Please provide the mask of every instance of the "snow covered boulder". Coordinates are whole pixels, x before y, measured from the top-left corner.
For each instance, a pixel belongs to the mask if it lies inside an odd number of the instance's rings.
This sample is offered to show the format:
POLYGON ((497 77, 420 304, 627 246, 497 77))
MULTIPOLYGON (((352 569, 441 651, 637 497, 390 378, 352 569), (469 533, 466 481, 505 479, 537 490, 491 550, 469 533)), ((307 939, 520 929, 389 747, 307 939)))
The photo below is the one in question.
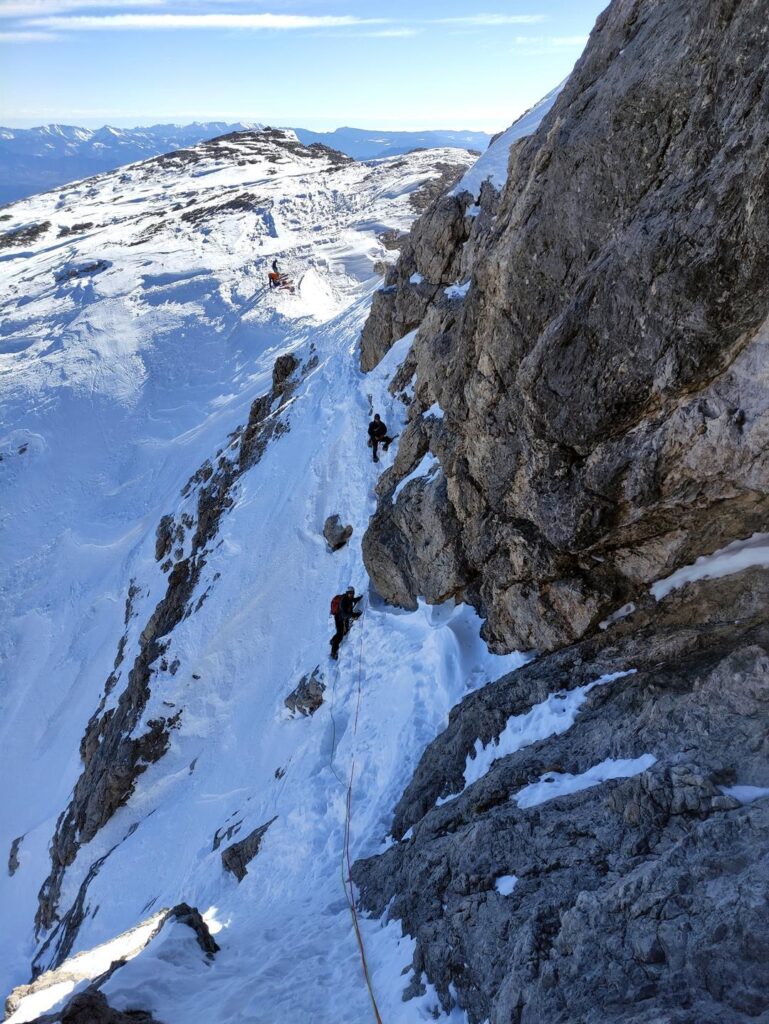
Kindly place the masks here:
POLYGON ((54 273, 54 278, 57 283, 63 283, 78 279, 90 277, 110 268, 110 262, 102 259, 85 261, 75 262, 71 264, 65 264, 63 268, 54 273))
POLYGON ((340 549, 346 545, 353 532, 353 527, 350 525, 343 526, 339 515, 335 514, 328 517, 324 523, 323 534, 331 550, 336 551, 340 549))
POLYGON ((305 717, 313 715, 323 703, 323 694, 326 688, 320 666, 316 666, 312 673, 302 677, 298 685, 286 699, 285 704, 294 718, 297 713, 305 717))

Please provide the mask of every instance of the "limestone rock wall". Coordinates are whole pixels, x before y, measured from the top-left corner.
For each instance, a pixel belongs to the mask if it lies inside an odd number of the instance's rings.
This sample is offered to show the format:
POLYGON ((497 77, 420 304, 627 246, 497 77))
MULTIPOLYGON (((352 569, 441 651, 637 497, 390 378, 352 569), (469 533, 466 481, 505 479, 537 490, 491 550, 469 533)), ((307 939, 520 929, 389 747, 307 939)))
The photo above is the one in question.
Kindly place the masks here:
POLYGON ((413 610, 418 601, 468 600, 480 611, 492 649, 537 651, 534 662, 463 699, 426 752, 394 811, 391 848, 353 866, 364 907, 398 920, 417 943, 407 995, 434 984, 445 1010, 459 1004, 473 1024, 738 1024, 769 1019, 769 955, 761 922, 769 898, 767 732, 769 709, 769 569, 756 567, 685 585, 656 602, 650 586, 704 555, 769 528, 769 71, 765 6, 758 0, 614 0, 599 19, 582 59, 537 133, 512 148, 507 183, 500 195, 447 197, 420 218, 360 339, 362 367, 373 367, 394 341, 413 330, 416 338, 390 389, 410 404, 395 461, 378 481, 378 507, 363 540, 363 556, 376 589, 389 602, 413 610), (574 720, 522 739, 526 722, 567 707, 576 689, 617 674, 590 689, 574 720), (605 778, 620 763, 627 775, 605 778))
POLYGON ((410 990, 434 983, 446 1009, 459 1002, 473 1024, 638 1024, 656 1022, 745 1024, 769 1014, 769 953, 761 921, 769 892, 769 799, 741 804, 732 786, 747 782, 769 793, 767 722, 769 715, 769 570, 757 569, 722 580, 703 582, 671 595, 656 608, 613 630, 610 639, 586 640, 543 658, 467 697, 451 714, 449 725, 426 751, 396 810, 392 830, 397 841, 383 855, 358 862, 352 871, 367 909, 399 920, 417 941, 410 990), (506 755, 502 750, 484 775, 465 786, 465 773, 481 745, 494 744, 511 718, 530 715, 550 697, 557 703, 575 689, 613 673, 629 673, 591 689, 572 727, 506 755), (538 780, 544 791, 607 762, 654 758, 654 762, 629 776, 520 806, 516 796, 538 780))
POLYGON ((385 599, 410 608, 417 597, 462 592, 484 614, 492 647, 551 650, 589 634, 610 611, 637 596, 652 580, 765 524, 769 510, 768 404, 769 226, 769 88, 762 5, 756 0, 714 2, 616 0, 600 18, 584 56, 537 133, 513 147, 508 183, 498 201, 487 198, 476 217, 475 196, 445 197, 420 220, 374 304, 361 344, 362 366, 370 369, 394 340, 419 326, 412 356, 416 379, 410 431, 423 435, 422 413, 437 400, 445 419, 430 441, 445 480, 432 482, 433 498, 425 503, 423 487, 407 486, 394 503, 384 493, 366 543, 368 569, 385 599), (460 524, 451 577, 412 558, 432 533, 434 518, 460 524), (470 283, 465 297, 447 286, 470 283))

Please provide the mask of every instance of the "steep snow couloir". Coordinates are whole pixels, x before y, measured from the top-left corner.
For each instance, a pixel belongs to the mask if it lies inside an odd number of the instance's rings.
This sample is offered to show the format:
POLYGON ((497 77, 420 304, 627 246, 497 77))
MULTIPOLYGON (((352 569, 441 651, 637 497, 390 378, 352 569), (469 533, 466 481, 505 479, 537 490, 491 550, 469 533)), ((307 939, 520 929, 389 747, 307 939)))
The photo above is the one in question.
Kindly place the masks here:
MULTIPOLYGON (((386 245, 411 224, 425 193, 450 184, 473 160, 460 150, 431 151, 360 165, 321 147, 304 147, 289 133, 263 131, 227 137, 19 203, 4 213, 0 246, 4 316, 0 352, 3 416, 0 471, 7 496, 2 546, 3 776, 14 781, 4 798, 1 830, 11 872, 2 878, 2 966, 6 990, 42 975, 8 1004, 14 1022, 54 1011, 117 960, 130 960, 102 986, 115 1009, 143 1009, 161 1021, 362 1021, 370 1010, 340 876, 350 767, 356 757, 350 856, 373 852, 385 843, 391 808, 423 750, 462 694, 522 660, 488 655, 473 611, 451 607, 403 616, 371 604, 343 647, 338 669, 328 668, 329 597, 350 582, 367 592, 359 544, 374 503, 375 469, 364 439, 372 402, 396 430, 405 410, 384 387, 397 366, 397 349, 377 379, 360 377, 354 351, 386 245), (326 700, 312 718, 290 719, 284 698, 318 665, 326 700), (332 554, 321 532, 332 512, 355 529, 348 547, 332 554), (157 914, 184 904, 199 909, 221 950, 213 954, 183 914, 157 914), (266 287, 272 260, 297 283, 296 293, 266 287)), ((373 982, 393 1020, 420 1020, 437 1005, 429 990, 406 1009, 400 1001, 412 949, 398 928, 365 922, 373 982)))

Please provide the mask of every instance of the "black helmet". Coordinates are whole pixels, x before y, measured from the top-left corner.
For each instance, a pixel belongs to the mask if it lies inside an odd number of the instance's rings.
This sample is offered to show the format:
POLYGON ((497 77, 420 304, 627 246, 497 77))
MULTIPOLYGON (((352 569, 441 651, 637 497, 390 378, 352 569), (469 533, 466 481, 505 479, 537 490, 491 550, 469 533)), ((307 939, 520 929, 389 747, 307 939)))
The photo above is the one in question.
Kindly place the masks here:
POLYGON ((355 589, 353 586, 349 586, 346 592, 354 594, 355 593, 355 589))

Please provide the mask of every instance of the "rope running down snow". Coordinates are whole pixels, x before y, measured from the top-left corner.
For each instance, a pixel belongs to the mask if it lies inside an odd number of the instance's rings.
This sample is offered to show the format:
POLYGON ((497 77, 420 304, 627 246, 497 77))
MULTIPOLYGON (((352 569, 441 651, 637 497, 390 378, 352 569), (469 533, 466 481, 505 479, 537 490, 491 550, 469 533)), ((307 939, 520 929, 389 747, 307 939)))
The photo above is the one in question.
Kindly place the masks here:
MULTIPOLYGON (((356 908, 351 874, 350 837, 352 809, 352 793, 355 769, 355 754, 353 745, 353 754, 346 796, 345 825, 343 846, 340 864, 342 883, 360 953, 362 971, 371 1002, 376 1024, 382 1024, 382 1020, 378 1007, 371 979, 362 935, 356 908)), ((353 731, 353 740, 357 732, 362 693, 362 658, 363 636, 361 631, 358 664, 356 706, 353 731)), ((332 771, 340 783, 344 785, 333 764, 336 748, 336 724, 332 705, 330 710, 332 721, 332 743, 330 766, 332 771)), ((332 702, 336 692, 336 683, 339 677, 339 667, 337 667, 332 694, 332 702)))

